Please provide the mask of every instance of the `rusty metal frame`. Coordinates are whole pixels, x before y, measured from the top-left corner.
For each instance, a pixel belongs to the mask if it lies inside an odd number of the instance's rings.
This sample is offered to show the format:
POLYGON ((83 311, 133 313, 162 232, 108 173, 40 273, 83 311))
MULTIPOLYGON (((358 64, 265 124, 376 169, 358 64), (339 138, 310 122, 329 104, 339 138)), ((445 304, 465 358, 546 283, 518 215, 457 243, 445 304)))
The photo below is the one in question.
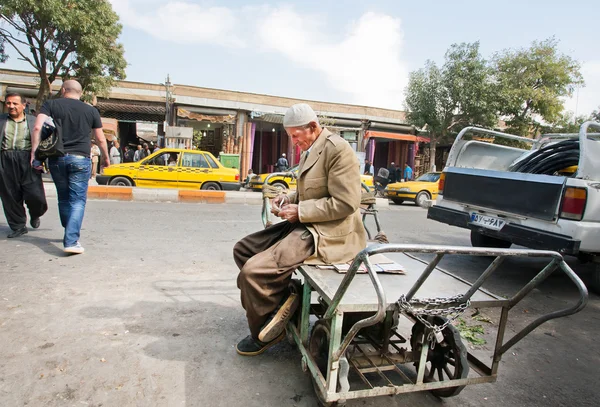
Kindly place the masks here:
MULTIPOLYGON (((372 245, 357 255, 332 298, 323 317, 331 321, 331 333, 327 377, 323 377, 308 350, 308 321, 310 304, 302 303, 301 334, 293 323, 287 327, 302 353, 303 363, 311 373, 322 399, 330 402, 361 398, 454 387, 495 381, 502 355, 541 324, 549 320, 573 314, 581 310, 587 304, 588 294, 585 285, 567 264, 558 252, 523 249, 495 249, 448 246, 398 244, 372 245), (416 380, 412 380, 397 368, 396 364, 400 359, 392 360, 382 348, 379 355, 395 366, 383 367, 374 365, 366 369, 359 369, 352 357, 358 350, 363 361, 367 355, 360 347, 361 342, 355 340, 359 330, 382 322, 392 306, 387 302, 384 289, 369 260, 369 256, 391 252, 404 253, 414 258, 411 254, 434 254, 434 258, 428 262, 420 260, 427 265, 413 286, 409 288, 405 297, 410 301, 446 254, 497 257, 472 285, 459 279, 469 287, 462 297, 461 302, 469 300, 482 285, 498 268, 506 257, 532 257, 549 259, 549 263, 511 298, 481 301, 477 301, 477 306, 502 308, 491 367, 468 352, 467 358, 469 365, 478 376, 432 382, 423 382, 427 349, 426 342, 418 355, 408 352, 403 356, 405 361, 421 360, 416 380), (557 269, 565 273, 577 288, 579 297, 576 303, 566 308, 545 314, 531 322, 509 339, 504 340, 510 310, 557 269), (342 332, 343 312, 338 307, 361 265, 365 267, 378 299, 378 306, 375 315, 356 322, 344 336, 342 332), (374 373, 385 376, 384 371, 396 371, 404 382, 397 386, 386 377, 387 385, 374 387, 363 374, 374 373), (348 384, 348 364, 367 385, 368 389, 350 391, 348 384), (338 382, 342 388, 338 392, 338 382), (352 344, 352 353, 348 350, 352 344)), ((311 281, 302 266, 298 270, 304 277, 304 301, 308 300, 313 290, 320 291, 311 285, 311 281)), ((403 312, 403 316, 414 322, 414 316, 403 312)), ((344 312, 353 312, 347 304, 344 312)))

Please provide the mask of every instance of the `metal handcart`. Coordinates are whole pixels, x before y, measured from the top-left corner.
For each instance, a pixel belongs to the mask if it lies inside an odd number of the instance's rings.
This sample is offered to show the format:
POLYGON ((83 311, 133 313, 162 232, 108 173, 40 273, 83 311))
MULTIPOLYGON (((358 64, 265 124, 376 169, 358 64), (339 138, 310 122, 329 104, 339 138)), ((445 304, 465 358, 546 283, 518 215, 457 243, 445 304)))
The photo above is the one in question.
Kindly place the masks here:
POLYGON ((495 382, 502 355, 542 323, 580 311, 587 302, 587 288, 557 252, 521 249, 488 249, 444 246, 393 244, 375 244, 359 253, 345 274, 311 265, 301 265, 296 272, 302 278, 294 285, 303 299, 298 314, 287 326, 288 334, 302 354, 302 369, 311 375, 317 397, 323 406, 343 406, 347 400, 428 390, 438 397, 456 396, 468 384, 495 382), (578 300, 570 307, 540 316, 505 341, 509 311, 552 273, 557 270, 564 272, 578 290, 578 300), (500 314, 491 364, 485 362, 467 350, 453 321, 468 308, 500 308, 500 314), (482 288, 482 284, 497 270, 504 260, 511 257, 545 258, 549 262, 539 273, 510 298, 499 297, 482 288), (496 257, 473 285, 439 268, 438 263, 447 255, 491 256, 496 257), (370 256, 385 253, 405 268, 405 274, 377 274, 370 256), (431 261, 420 260, 414 254, 433 256, 431 261), (358 275, 359 268, 367 271, 358 275))

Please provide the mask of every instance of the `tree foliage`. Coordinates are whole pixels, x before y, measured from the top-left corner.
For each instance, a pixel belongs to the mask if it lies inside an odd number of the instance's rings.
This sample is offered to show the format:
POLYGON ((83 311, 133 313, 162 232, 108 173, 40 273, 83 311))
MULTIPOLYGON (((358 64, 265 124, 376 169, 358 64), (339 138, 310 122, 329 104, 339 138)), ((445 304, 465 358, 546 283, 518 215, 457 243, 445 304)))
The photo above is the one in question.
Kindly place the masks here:
POLYGON ((11 46, 17 52, 21 59, 29 63, 37 72, 40 78, 40 87, 37 99, 38 107, 51 94, 51 83, 58 78, 65 79, 76 78, 80 81, 88 98, 91 94, 102 95, 107 94, 116 79, 124 79, 126 64, 123 47, 117 40, 122 28, 118 21, 118 15, 114 12, 110 3, 104 0, 0 0, 0 40, 11 46))
POLYGON ((425 67, 411 73, 405 93, 405 103, 408 111, 407 116, 409 123, 428 131, 431 139, 430 145, 432 161, 435 156, 435 147, 437 142, 449 134, 454 133, 468 125, 493 126, 496 120, 493 90, 489 63, 482 57, 479 51, 479 42, 455 44, 446 52, 444 65, 440 68, 433 61, 427 61, 425 67))
POLYGON ((560 119, 564 107, 563 98, 571 95, 577 85, 583 85, 583 78, 580 71, 580 64, 558 50, 558 42, 554 37, 540 42, 533 42, 529 49, 505 50, 494 55, 493 64, 498 91, 497 97, 498 109, 498 114, 505 118, 509 132, 525 136, 534 135, 541 126, 541 122, 553 123, 560 119))

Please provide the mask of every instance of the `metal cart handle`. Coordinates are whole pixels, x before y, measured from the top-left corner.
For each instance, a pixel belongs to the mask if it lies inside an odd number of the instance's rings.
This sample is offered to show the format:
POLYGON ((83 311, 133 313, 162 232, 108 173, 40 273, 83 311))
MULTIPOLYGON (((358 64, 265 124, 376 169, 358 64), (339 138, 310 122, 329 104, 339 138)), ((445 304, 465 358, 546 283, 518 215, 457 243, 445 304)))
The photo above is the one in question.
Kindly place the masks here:
POLYGON ((333 353, 333 360, 338 361, 360 329, 377 324, 384 319, 387 305, 385 293, 380 281, 369 260, 370 255, 392 252, 424 253, 437 255, 434 259, 430 262, 406 295, 406 301, 410 300, 431 274, 445 254, 458 254, 497 257, 462 297, 462 301, 468 300, 499 267, 505 257, 516 257, 520 256, 553 258, 551 262, 509 300, 505 300, 509 310, 513 307, 550 275, 558 267, 565 273, 578 289, 579 299, 576 304, 570 307, 543 315, 529 324, 509 340, 497 350, 497 357, 504 353, 529 333, 546 321, 576 313, 584 308, 588 300, 588 292, 583 282, 566 263, 561 255, 557 252, 522 249, 502 249, 470 248, 455 246, 441 246, 400 244, 372 245, 363 250, 356 256, 333 298, 324 316, 325 319, 331 319, 362 263, 364 264, 375 289, 378 299, 378 306, 376 314, 355 323, 346 335, 338 350, 333 353))

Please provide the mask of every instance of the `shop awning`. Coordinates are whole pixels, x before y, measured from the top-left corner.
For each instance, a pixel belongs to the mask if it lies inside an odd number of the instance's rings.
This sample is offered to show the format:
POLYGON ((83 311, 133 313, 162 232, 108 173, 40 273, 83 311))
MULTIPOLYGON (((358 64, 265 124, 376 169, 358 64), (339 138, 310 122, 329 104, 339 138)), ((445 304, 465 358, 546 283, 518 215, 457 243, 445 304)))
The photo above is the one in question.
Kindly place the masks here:
POLYGON ((117 138, 118 130, 118 123, 116 119, 102 117, 101 119, 102 125, 102 129, 104 133, 106 138, 108 141, 112 141, 116 139, 117 138))
POLYGON ((377 131, 367 131, 364 138, 381 138, 385 139, 401 141, 422 142, 426 142, 426 143, 430 142, 430 139, 426 137, 418 136, 410 134, 402 133, 393 133, 377 131))

